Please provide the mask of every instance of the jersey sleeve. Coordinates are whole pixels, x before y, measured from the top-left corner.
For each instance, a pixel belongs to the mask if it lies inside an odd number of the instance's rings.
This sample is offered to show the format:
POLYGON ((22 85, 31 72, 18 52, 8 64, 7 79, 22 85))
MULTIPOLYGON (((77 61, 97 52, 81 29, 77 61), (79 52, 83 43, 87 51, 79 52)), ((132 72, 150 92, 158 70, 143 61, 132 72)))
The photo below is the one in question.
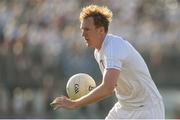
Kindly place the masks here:
POLYGON ((122 41, 114 40, 110 40, 108 45, 107 46, 105 50, 105 56, 104 54, 105 58, 104 57, 105 61, 105 64, 106 62, 105 67, 106 69, 111 68, 113 68, 121 71, 122 69, 123 64, 125 61, 125 59, 127 55, 127 50, 123 42, 122 41))

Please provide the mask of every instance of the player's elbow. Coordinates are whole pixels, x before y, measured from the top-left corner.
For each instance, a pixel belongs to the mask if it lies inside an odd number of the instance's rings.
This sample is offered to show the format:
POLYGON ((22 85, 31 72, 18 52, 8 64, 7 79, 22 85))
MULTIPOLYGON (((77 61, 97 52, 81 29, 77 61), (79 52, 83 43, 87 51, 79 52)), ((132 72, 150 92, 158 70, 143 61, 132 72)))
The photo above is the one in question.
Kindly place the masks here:
POLYGON ((113 95, 114 91, 115 90, 107 90, 107 96, 109 96, 113 95))
POLYGON ((106 96, 110 96, 114 93, 114 89, 115 87, 111 85, 107 84, 108 85, 104 84, 103 87, 104 85, 104 94, 105 92, 106 96))

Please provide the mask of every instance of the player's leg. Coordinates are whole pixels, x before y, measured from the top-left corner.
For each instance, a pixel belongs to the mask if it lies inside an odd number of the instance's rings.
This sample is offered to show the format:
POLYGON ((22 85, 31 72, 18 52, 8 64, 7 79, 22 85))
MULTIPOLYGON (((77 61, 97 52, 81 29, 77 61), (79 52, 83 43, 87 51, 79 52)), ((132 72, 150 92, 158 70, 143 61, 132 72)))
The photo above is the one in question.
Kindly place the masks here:
POLYGON ((130 110, 131 109, 126 109, 122 107, 121 106, 118 102, 116 103, 110 111, 106 118, 107 119, 164 119, 165 117, 164 110, 164 106, 162 101, 161 101, 154 104, 153 104, 149 106, 145 106, 138 109, 130 110))
POLYGON ((105 119, 127 119, 132 118, 132 117, 134 113, 134 111, 129 111, 125 109, 123 109, 119 103, 118 101, 113 107, 108 114, 105 119))
POLYGON ((109 112, 105 119, 115 119, 117 115, 116 114, 116 109, 115 111, 116 105, 118 103, 116 103, 109 112))

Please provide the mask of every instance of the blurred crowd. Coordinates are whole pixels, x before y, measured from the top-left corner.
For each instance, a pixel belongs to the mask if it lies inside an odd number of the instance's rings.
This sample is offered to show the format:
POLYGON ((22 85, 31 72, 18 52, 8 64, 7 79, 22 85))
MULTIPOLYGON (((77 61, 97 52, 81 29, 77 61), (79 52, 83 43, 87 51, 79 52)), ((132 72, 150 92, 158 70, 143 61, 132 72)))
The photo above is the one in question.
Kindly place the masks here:
MULTIPOLYGON (((166 88, 180 86, 179 76, 180 68, 180 0, 160 0, 156 1, 152 0, 135 0, 131 1, 125 0, 91 0, 87 1, 83 0, 0 0, 0 118, 65 118, 69 116, 73 118, 81 118, 72 114, 66 116, 64 113, 68 114, 69 111, 54 111, 50 108, 49 104, 53 98, 59 95, 66 94, 65 87, 68 78, 72 75, 80 72, 84 72, 89 74, 99 83, 101 79, 101 75, 93 56, 93 50, 85 47, 86 46, 81 37, 79 18, 79 14, 82 7, 90 4, 107 5, 113 12, 113 22, 110 24, 109 33, 117 34, 122 36, 136 47, 142 54, 150 69, 153 78, 158 87, 166 88)), ((91 107, 87 107, 77 110, 79 115, 85 118, 89 115, 89 118, 104 118, 113 103, 110 102, 111 99, 114 103, 114 98, 110 98, 110 100, 105 101, 108 105, 104 106, 103 101, 91 107), (94 110, 94 114, 86 114, 93 111, 87 110, 94 110)), ((180 113, 177 113, 171 116, 176 118, 176 115, 180 115, 180 113)), ((76 115, 76 111, 71 111, 72 112, 76 115)))

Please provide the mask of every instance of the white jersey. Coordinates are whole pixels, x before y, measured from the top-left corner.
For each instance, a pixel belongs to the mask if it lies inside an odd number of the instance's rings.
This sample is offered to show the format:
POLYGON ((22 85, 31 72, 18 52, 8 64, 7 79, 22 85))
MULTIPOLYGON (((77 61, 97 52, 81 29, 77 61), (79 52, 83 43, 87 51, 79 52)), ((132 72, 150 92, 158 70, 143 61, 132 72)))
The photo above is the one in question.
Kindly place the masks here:
POLYGON ((118 36, 107 34, 105 38, 101 48, 100 51, 95 50, 94 54, 95 58, 99 65, 102 75, 105 70, 105 69, 112 68, 116 69, 120 71, 120 76, 117 82, 117 87, 115 88, 115 92, 119 102, 120 103, 122 107, 129 108, 134 108, 144 106, 148 106, 157 101, 161 100, 162 98, 157 88, 152 79, 146 64, 141 56, 136 50, 129 42, 118 36))

